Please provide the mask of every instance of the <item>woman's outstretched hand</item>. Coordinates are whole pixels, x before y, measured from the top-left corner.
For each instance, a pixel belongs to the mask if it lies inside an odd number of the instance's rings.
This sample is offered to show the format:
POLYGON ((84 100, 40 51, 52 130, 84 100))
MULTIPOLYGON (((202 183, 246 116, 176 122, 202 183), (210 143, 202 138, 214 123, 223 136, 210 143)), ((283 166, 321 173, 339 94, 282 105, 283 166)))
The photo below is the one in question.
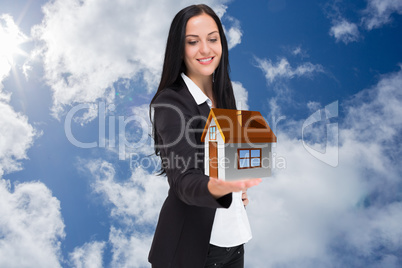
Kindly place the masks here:
POLYGON ((219 198, 223 196, 232 192, 246 191, 249 188, 257 185, 262 181, 260 178, 256 179, 247 179, 235 181, 226 181, 220 180, 216 178, 210 178, 209 182, 208 183, 208 189, 212 196, 216 197, 214 198, 219 198))

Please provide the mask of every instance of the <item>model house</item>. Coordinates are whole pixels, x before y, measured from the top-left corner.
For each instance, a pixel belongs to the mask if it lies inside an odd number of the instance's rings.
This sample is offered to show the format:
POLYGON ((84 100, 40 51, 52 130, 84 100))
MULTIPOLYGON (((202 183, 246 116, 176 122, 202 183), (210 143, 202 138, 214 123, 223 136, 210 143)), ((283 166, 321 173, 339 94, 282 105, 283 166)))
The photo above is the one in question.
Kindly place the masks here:
POLYGON ((249 178, 261 178, 271 176, 272 154, 272 143, 275 143, 277 139, 267 123, 260 113, 255 111, 249 111, 225 109, 211 108, 201 139, 205 146, 205 174, 214 177, 227 180, 235 180, 249 178))

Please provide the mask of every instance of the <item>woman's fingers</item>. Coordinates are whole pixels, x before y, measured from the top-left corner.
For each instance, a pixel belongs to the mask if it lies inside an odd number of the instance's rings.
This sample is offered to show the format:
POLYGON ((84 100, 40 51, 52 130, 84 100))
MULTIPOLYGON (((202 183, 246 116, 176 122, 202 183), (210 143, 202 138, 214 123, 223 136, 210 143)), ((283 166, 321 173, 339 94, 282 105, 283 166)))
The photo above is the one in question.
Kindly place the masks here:
POLYGON ((259 184, 262 180, 258 178, 259 179, 248 179, 237 181, 227 182, 230 183, 234 183, 236 188, 235 192, 240 191, 245 191, 249 188, 250 188, 259 184))
POLYGON ((236 181, 225 181, 214 178, 210 178, 210 180, 208 184, 208 188, 210 192, 214 197, 218 198, 232 192, 246 191, 249 188, 257 185, 263 180, 259 179, 248 179, 236 181))

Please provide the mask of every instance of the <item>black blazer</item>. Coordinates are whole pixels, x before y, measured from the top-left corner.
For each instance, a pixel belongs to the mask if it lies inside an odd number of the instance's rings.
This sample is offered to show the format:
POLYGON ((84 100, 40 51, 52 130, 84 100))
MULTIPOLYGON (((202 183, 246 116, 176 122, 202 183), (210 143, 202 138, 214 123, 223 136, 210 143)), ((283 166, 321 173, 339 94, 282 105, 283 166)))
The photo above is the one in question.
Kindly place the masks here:
POLYGON ((163 159, 162 163, 165 167, 170 188, 166 199, 161 210, 148 259, 152 267, 163 268, 203 268, 205 263, 208 252, 210 236, 216 208, 228 208, 232 201, 232 194, 226 195, 216 200, 209 192, 207 186, 209 179, 204 173, 204 147, 200 137, 210 110, 208 105, 204 103, 198 106, 182 79, 180 79, 180 84, 163 90, 157 97, 153 103, 154 113, 154 122, 158 138, 163 145, 160 151, 163 159))

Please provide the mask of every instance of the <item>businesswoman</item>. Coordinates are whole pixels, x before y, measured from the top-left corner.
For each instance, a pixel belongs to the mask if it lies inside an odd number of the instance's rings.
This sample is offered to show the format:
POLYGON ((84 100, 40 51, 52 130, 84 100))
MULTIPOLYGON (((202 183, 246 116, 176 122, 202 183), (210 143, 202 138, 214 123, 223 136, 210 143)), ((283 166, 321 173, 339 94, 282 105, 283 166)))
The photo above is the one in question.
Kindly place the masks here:
POLYGON ((244 206, 248 202, 245 190, 259 183, 261 179, 254 179, 230 182, 208 177, 204 173, 204 152, 201 135, 211 107, 236 109, 234 94, 229 76, 228 47, 220 20, 211 8, 205 5, 192 5, 181 10, 173 19, 168 36, 161 79, 157 92, 151 102, 150 109, 155 147, 155 153, 161 157, 162 173, 166 173, 170 188, 160 213, 149 256, 149 261, 154 268, 244 267, 243 244, 252 238, 244 206))

